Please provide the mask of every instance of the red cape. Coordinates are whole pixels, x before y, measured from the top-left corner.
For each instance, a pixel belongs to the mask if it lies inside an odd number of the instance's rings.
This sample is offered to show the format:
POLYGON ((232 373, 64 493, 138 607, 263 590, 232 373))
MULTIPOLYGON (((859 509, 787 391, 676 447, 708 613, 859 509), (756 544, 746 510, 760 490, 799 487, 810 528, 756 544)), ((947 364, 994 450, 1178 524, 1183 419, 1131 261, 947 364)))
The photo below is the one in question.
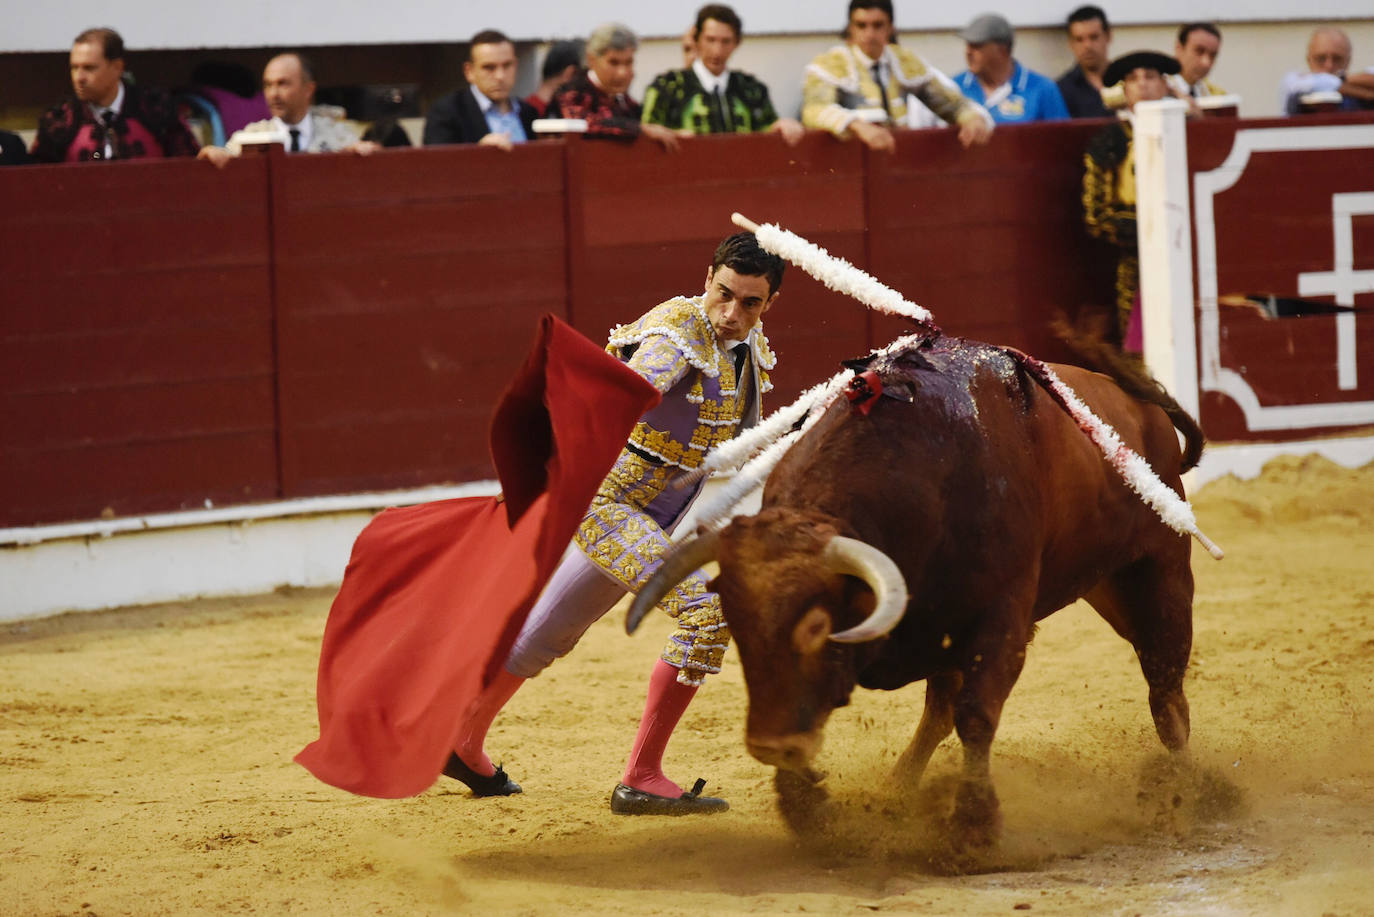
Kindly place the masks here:
POLYGON ((503 396, 492 421, 491 448, 504 498, 465 498, 384 510, 360 533, 327 622, 316 685, 321 736, 294 759, 326 783, 363 795, 395 799, 420 793, 436 780, 455 742, 461 713, 502 665, 521 626, 639 417, 660 398, 648 382, 551 314, 541 321, 535 348, 503 396))

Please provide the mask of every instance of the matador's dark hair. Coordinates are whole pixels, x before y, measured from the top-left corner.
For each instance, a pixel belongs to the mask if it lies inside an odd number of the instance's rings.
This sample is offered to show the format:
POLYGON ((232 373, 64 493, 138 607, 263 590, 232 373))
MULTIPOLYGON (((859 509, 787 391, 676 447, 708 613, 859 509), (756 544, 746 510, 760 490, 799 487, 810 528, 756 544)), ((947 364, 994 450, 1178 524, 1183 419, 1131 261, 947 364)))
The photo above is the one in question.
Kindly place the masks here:
POLYGON ((758 243, 752 232, 740 232, 728 237, 720 243, 714 254, 712 265, 713 272, 724 265, 743 276, 763 276, 768 280, 770 296, 780 289, 785 263, 782 258, 766 251, 758 243))

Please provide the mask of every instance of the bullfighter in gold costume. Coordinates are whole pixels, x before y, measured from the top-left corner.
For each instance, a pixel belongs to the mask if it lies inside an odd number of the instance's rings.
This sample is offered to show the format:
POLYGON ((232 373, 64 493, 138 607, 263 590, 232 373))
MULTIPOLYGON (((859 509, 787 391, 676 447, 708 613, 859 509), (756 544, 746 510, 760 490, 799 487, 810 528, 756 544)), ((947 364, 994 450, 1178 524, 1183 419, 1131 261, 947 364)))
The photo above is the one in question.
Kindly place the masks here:
MULTIPOLYGON (((670 298, 631 323, 612 329, 607 349, 661 391, 662 401, 643 415, 593 501, 568 551, 528 616, 501 673, 467 712, 456 751, 444 773, 464 782, 478 795, 507 795, 521 791, 483 752, 486 733, 497 713, 523 682, 572 649, 585 630, 614 606, 626 592, 637 592, 658 568, 673 532, 702 488, 700 481, 681 487, 671 486, 700 465, 707 452, 758 421, 761 395, 771 388, 768 373, 776 363, 758 321, 775 300, 782 276, 783 260, 760 249, 751 233, 728 237, 716 250, 701 296, 670 298)), ((677 623, 652 676, 644 715, 624 777, 612 795, 611 808, 619 814, 682 814, 728 809, 725 800, 700 796, 702 781, 688 794, 662 773, 662 756, 671 733, 706 674, 718 672, 729 637, 717 595, 707 590, 707 578, 698 570, 664 599, 661 606, 677 623)))

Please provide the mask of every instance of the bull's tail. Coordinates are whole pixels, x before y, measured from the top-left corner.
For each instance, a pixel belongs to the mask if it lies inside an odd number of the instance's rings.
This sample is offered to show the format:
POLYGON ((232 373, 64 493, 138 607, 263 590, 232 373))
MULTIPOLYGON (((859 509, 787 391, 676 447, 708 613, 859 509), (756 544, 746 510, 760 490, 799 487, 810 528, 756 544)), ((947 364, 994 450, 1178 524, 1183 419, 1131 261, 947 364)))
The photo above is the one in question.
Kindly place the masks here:
POLYGON ((1109 376, 1125 392, 1138 400, 1160 406, 1185 440, 1180 472, 1185 472, 1197 465, 1203 451, 1205 438, 1199 424, 1148 371, 1141 359, 1127 355, 1092 331, 1071 326, 1061 318, 1051 322, 1051 328, 1058 337, 1065 342, 1086 367, 1109 376))

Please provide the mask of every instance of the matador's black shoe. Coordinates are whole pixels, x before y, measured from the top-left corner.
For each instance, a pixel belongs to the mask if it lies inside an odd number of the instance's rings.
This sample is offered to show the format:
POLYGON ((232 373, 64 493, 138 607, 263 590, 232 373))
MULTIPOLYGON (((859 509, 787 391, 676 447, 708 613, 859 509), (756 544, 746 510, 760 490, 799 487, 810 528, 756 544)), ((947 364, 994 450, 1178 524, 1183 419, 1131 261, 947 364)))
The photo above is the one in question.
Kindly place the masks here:
POLYGON ((696 814, 711 814, 728 810, 729 803, 721 798, 700 796, 706 781, 698 778, 691 791, 676 797, 669 797, 648 793, 628 786, 622 783, 617 785, 610 798, 610 806, 613 813, 620 815, 659 815, 678 816, 696 814))
POLYGON ((489 776, 479 775, 464 763, 455 752, 451 754, 443 770, 444 775, 457 780, 469 787, 474 797, 507 796, 522 793, 522 788, 508 777, 501 766, 497 766, 494 774, 489 776))

